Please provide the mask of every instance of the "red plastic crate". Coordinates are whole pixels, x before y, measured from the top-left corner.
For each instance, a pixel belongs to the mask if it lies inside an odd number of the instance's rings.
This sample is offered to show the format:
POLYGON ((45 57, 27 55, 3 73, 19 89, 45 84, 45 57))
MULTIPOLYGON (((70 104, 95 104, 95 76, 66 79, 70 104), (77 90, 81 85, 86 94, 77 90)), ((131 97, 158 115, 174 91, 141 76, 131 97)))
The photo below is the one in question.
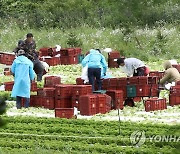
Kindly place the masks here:
POLYGON ((37 91, 37 95, 41 96, 50 97, 55 97, 55 88, 48 87, 50 88, 39 88, 37 91))
POLYGON ((78 64, 78 56, 60 56, 61 64, 64 65, 78 64))
POLYGON ((149 76, 155 76, 159 77, 160 80, 164 75, 164 71, 151 71, 149 74, 149 76))
POLYGON ((113 58, 109 59, 108 57, 108 67, 111 68, 118 68, 119 67, 117 63, 117 59, 111 59, 113 58))
POLYGON ((5 90, 6 91, 12 91, 13 85, 14 85, 14 81, 9 81, 11 82, 4 82, 5 90))
POLYGON ((60 54, 63 56, 72 56, 76 55, 76 51, 75 48, 63 48, 60 50, 60 54))
POLYGON ((180 85, 180 81, 176 81, 176 85, 180 85))
POLYGON ((170 94, 179 94, 180 96, 180 85, 175 85, 177 86, 172 86, 170 89, 170 94))
POLYGON ((80 78, 76 78, 76 84, 79 85, 84 85, 84 80, 80 78))
POLYGON ((148 79, 148 84, 158 84, 159 80, 159 77, 155 76, 149 76, 148 79))
POLYGON ((1 57, 1 63, 4 64, 8 65, 12 65, 13 62, 15 58, 15 54, 13 53, 8 53, 2 52, 0 53, 1 57))
POLYGON ((158 97, 159 90, 158 89, 158 84, 153 84, 149 86, 150 92, 150 96, 153 97, 158 97))
POLYGON ((82 49, 77 47, 78 48, 74 48, 76 56, 77 55, 78 55, 82 53, 82 49))
POLYGON ((30 98, 30 106, 37 107, 42 107, 42 104, 43 96, 31 95, 30 98))
POLYGON ((40 48, 39 50, 39 54, 40 58, 42 56, 48 56, 48 51, 49 47, 43 47, 45 48, 40 48))
POLYGON ((55 108, 71 108, 72 106, 72 102, 71 98, 62 98, 56 99, 55 97, 55 108))
POLYGON ((178 70, 180 73, 180 64, 176 64, 178 65, 171 65, 178 70))
POLYGON ((126 86, 128 81, 127 82, 127 78, 125 77, 120 78, 118 80, 118 84, 116 85, 120 86, 124 86, 122 85, 126 86))
POLYGON ((83 115, 95 115, 96 113, 96 105, 97 97, 94 93, 94 95, 92 94, 90 95, 84 95, 80 96, 79 100, 80 108, 80 114, 83 115))
POLYGON ((118 78, 110 78, 109 81, 109 86, 115 87, 114 86, 116 87, 118 83, 118 78))
POLYGON ((109 59, 113 58, 114 59, 115 58, 117 58, 115 59, 120 58, 120 52, 118 51, 113 51, 109 53, 108 52, 108 57, 109 59))
POLYGON ((140 84, 139 83, 139 77, 128 77, 127 79, 127 83, 131 85, 131 84, 134 85, 140 84))
POLYGON ((147 112, 151 111, 160 110, 167 109, 166 99, 165 98, 161 99, 157 98, 149 98, 151 99, 147 99, 145 102, 145 111, 147 112))
POLYGON ((72 88, 72 95, 73 97, 78 96, 89 94, 92 94, 92 86, 90 85, 74 85, 72 88))
POLYGON ((45 62, 50 66, 53 66, 61 64, 61 62, 60 57, 52 57, 48 56, 50 57, 42 57, 39 59, 45 62))
POLYGON ((42 97, 42 105, 44 108, 53 109, 55 108, 55 98, 53 97, 42 97))
POLYGON ((124 86, 119 86, 118 85, 117 90, 119 90, 123 91, 123 99, 124 101, 127 96, 127 90, 126 85, 122 85, 124 86))
POLYGON ((110 111, 111 109, 111 97, 105 94, 96 94, 97 98, 96 105, 96 113, 100 113, 105 114, 105 113, 110 111))
POLYGON ((139 80, 138 83, 142 85, 144 85, 148 84, 148 77, 146 76, 139 76, 138 79, 139 80))
POLYGON ((136 96, 139 97, 145 97, 150 96, 150 86, 146 84, 147 85, 136 85, 136 96))
POLYGON ((112 100, 112 104, 111 107, 112 105, 111 109, 120 109, 118 108, 123 109, 123 103, 124 99, 123 96, 124 98, 123 91, 121 90, 109 90, 105 92, 107 93, 106 94, 110 96, 111 96, 112 100))
POLYGON ((74 85, 59 84, 58 83, 55 87, 55 97, 58 98, 68 98, 72 96, 72 89, 74 85))
POLYGON ((63 118, 72 119, 70 118, 75 118, 74 113, 74 108, 55 108, 55 117, 63 118))
POLYGON ((46 76, 44 79, 44 87, 53 87, 58 84, 61 84, 61 78, 58 76, 46 76))
POLYGON ((180 105, 180 95, 178 94, 170 94, 169 97, 169 105, 172 106, 176 105, 180 105))
POLYGON ((109 86, 109 80, 111 79, 107 78, 109 79, 103 79, 102 82, 102 89, 107 90, 109 86))
POLYGON ((31 83, 31 91, 35 91, 33 92, 37 91, 37 82, 33 81, 31 83))

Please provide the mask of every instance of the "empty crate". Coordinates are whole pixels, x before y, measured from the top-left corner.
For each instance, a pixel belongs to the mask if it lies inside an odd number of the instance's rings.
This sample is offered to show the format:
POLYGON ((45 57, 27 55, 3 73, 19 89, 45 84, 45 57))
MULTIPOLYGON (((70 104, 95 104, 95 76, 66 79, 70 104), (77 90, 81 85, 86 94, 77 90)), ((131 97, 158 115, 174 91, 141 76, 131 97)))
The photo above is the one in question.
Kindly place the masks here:
POLYGON ((158 110, 162 110, 167 109, 166 99, 165 98, 159 99, 161 98, 150 98, 149 100, 148 98, 145 102, 145 110, 146 112, 158 110))
POLYGON ((63 118, 72 119, 70 118, 75 118, 74 113, 74 108, 56 108, 55 111, 55 117, 63 118))

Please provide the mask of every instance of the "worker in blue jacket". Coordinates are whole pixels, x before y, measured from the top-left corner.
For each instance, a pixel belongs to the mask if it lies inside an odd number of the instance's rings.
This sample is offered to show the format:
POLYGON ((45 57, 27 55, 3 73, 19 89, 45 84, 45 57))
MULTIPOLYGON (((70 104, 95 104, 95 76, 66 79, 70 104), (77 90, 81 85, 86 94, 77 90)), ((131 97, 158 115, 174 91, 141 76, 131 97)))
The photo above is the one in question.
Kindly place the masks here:
POLYGON ((99 51, 100 50, 91 49, 89 54, 84 58, 82 62, 82 66, 85 67, 87 64, 88 68, 88 74, 89 82, 92 86, 92 90, 94 91, 95 89, 94 85, 95 83, 95 79, 96 77, 97 87, 98 85, 98 90, 101 90, 102 85, 101 78, 101 69, 104 69, 102 70, 103 74, 106 74, 107 68, 107 64, 105 58, 99 51))
POLYGON ((17 109, 20 109, 21 107, 21 99, 24 98, 25 98, 25 108, 27 108, 29 107, 30 99, 30 92, 31 80, 34 80, 35 74, 34 70, 33 69, 33 65, 32 61, 28 59, 25 55, 25 51, 21 49, 19 51, 18 49, 17 57, 13 62, 12 66, 11 67, 11 72, 13 73, 14 77, 14 84, 11 96, 14 97, 16 97, 16 103, 17 109))

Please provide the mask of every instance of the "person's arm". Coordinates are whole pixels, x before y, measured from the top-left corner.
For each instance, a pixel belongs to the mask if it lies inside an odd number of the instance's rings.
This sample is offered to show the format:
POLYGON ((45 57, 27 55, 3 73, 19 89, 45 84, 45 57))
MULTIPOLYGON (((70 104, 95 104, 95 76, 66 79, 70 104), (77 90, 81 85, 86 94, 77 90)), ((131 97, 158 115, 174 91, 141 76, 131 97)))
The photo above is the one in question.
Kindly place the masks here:
POLYGON ((11 71, 14 77, 15 72, 16 64, 14 60, 13 63, 11 67, 11 71))
POLYGON ((82 61, 82 63, 81 63, 83 67, 85 67, 89 60, 89 58, 90 54, 88 54, 82 61))
POLYGON ((164 83, 170 79, 170 73, 166 71, 165 70, 165 75, 164 76, 160 81, 160 82, 161 85, 166 84, 164 83))
POLYGON ((30 65, 29 70, 30 80, 34 80, 35 76, 35 73, 33 69, 33 65, 34 64, 30 65))
POLYGON ((106 74, 108 65, 107 64, 107 63, 104 56, 102 55, 101 63, 103 68, 103 74, 106 74))

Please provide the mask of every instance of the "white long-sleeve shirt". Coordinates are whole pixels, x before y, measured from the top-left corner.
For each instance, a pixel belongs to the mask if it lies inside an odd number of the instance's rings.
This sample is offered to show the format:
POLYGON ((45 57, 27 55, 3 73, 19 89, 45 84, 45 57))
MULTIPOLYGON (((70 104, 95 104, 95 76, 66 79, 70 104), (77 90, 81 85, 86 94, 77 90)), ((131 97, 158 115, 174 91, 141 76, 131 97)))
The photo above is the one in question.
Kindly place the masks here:
POLYGON ((127 76, 131 77, 132 75, 133 77, 134 71, 134 70, 138 69, 137 68, 145 66, 145 64, 140 60, 136 58, 126 58, 124 61, 125 65, 122 67, 124 72, 128 75, 127 76))

